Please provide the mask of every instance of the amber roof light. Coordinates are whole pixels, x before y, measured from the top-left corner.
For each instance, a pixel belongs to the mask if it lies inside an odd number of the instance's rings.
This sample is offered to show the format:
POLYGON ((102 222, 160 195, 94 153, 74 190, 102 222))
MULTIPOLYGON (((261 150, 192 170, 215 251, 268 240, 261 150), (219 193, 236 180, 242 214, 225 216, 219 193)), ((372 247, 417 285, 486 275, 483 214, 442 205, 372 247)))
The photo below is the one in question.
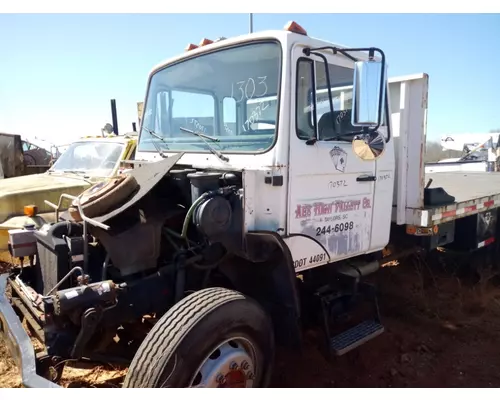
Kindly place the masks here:
POLYGON ((197 48, 198 48, 198 46, 194 44, 190 43, 190 45, 189 43, 185 49, 185 51, 188 51, 193 50, 197 48))
POLYGON ((200 47, 203 46, 210 44, 214 43, 212 42, 214 41, 205 38, 203 39, 202 40, 199 45, 200 47))
POLYGON ((288 31, 307 36, 307 31, 294 21, 290 21, 285 25, 284 29, 288 31))

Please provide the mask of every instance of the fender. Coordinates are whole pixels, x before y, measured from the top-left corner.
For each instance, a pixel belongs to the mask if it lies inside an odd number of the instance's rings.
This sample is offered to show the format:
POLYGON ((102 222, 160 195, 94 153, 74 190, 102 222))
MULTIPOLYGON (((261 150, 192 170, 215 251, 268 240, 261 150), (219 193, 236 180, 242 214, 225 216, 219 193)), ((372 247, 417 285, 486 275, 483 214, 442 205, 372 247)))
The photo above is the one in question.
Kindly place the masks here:
POLYGON ((246 233, 245 238, 246 251, 244 258, 238 255, 223 263, 219 269, 228 277, 236 289, 258 301, 270 315, 273 321, 277 343, 295 349, 301 346, 302 339, 301 335, 300 306, 299 294, 297 284, 297 278, 293 266, 293 260, 288 247, 277 233, 270 231, 255 231, 246 233))

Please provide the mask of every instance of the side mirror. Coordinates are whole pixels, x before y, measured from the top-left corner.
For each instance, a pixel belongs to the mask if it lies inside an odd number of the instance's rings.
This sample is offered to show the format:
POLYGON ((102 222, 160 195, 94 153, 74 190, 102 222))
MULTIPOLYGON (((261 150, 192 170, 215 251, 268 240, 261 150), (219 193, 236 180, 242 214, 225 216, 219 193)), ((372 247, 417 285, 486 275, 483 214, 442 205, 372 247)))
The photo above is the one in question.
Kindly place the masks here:
POLYGON ((353 95, 353 110, 351 120, 352 126, 368 127, 378 127, 381 123, 384 110, 383 106, 384 102, 386 82, 385 81, 385 62, 381 61, 372 60, 368 61, 359 61, 355 63, 354 70, 353 95))
POLYGON ((377 159, 384 153, 385 149, 385 141, 383 137, 376 132, 371 132, 373 133, 363 134, 355 137, 352 142, 352 148, 355 155, 364 161, 373 161, 377 159))

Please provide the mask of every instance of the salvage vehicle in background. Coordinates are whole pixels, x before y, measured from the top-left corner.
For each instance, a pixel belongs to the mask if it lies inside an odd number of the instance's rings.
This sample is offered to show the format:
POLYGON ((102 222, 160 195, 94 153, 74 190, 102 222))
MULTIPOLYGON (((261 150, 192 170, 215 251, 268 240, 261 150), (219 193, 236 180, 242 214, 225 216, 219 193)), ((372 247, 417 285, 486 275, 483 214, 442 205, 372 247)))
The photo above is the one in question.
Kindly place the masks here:
POLYGON ((22 142, 25 166, 26 165, 30 167, 41 166, 49 168, 57 159, 60 155, 60 153, 55 145, 47 143, 45 143, 42 141, 34 139, 24 139, 22 142))
MULTIPOLYGON (((47 222, 56 222, 53 208, 45 203, 46 200, 57 204, 62 193, 77 195, 97 182, 105 180, 118 174, 121 169, 120 162, 134 157, 137 139, 137 133, 123 136, 110 135, 104 138, 99 136, 82 138, 72 143, 49 169, 43 173, 16 177, 2 180, 0 184, 0 261, 9 262, 14 261, 8 251, 8 231, 12 229, 22 229, 27 225, 38 229, 47 222)), ((62 203, 61 212, 67 208, 62 203)))
POLYGON ((440 172, 499 172, 498 163, 500 155, 500 149, 498 146, 498 137, 495 141, 492 134, 484 143, 464 144, 461 157, 439 160, 438 162, 426 163, 425 168, 425 173, 440 172))
POLYGON ((56 387, 66 360, 121 362, 129 366, 123 387, 262 387, 269 383, 276 346, 299 347, 304 329, 315 326, 323 329, 324 356, 342 356, 384 332, 375 287, 366 281, 382 264, 410 251, 432 251, 439 247, 457 246, 464 251, 488 250, 497 237, 497 210, 500 203, 500 173, 485 180, 482 173, 471 179, 455 173, 433 173, 430 181, 424 170, 428 85, 427 73, 387 79, 385 55, 377 48, 345 48, 308 36, 304 29, 292 21, 281 31, 260 32, 217 41, 203 40, 199 46, 189 45, 186 52, 156 66, 149 75, 136 156, 141 163, 128 173, 84 190, 57 195, 72 199, 68 218, 37 230, 9 230, 12 257, 28 257, 31 265, 0 276, 0 329, 28 387, 56 387), (46 348, 36 354, 21 320, 46 348), (117 340, 129 350, 116 353, 117 340), (386 257, 388 246, 394 254, 386 257))
POLYGON ((57 151, 54 155, 51 149, 47 149, 42 146, 38 146, 27 139, 23 139, 20 135, 4 133, 0 133, 0 179, 6 179, 19 176, 41 173, 49 169, 52 163, 57 156, 57 151))

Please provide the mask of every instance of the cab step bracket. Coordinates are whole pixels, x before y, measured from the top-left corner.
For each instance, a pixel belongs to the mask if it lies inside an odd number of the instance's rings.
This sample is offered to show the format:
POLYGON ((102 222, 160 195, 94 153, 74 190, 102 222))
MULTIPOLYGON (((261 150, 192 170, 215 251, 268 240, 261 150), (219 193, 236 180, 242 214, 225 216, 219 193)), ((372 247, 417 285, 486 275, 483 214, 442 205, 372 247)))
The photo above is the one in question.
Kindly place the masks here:
POLYGON ((316 294, 321 305, 321 311, 323 323, 324 345, 324 352, 327 360, 334 356, 341 356, 385 332, 385 329, 381 321, 376 289, 374 285, 360 281, 361 275, 352 275, 341 272, 338 276, 343 282, 335 287, 327 285, 318 290, 316 294), (364 317, 359 319, 352 314, 364 303, 365 305, 364 317), (348 321, 352 319, 359 321, 353 327, 348 321), (351 326, 340 327, 346 323, 351 326))
POLYGON ((384 326, 374 320, 366 320, 351 328, 335 336, 330 339, 330 348, 335 355, 340 356, 354 349, 381 334, 385 331, 384 326))

